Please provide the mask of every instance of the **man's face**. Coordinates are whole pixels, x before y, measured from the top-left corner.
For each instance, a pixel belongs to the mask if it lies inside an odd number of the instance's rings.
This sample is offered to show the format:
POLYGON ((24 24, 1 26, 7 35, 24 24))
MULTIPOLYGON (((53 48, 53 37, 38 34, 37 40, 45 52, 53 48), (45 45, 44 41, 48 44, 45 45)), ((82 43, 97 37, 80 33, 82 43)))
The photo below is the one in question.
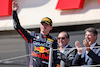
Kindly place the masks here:
POLYGON ((52 31, 52 26, 49 25, 44 22, 42 22, 40 26, 40 28, 41 32, 45 33, 50 31, 51 29, 52 31))
POLYGON ((88 41, 90 44, 91 45, 96 42, 97 36, 97 35, 94 36, 93 32, 88 32, 88 30, 85 34, 85 39, 88 40, 88 41))
POLYGON ((65 34, 66 33, 60 33, 58 36, 58 43, 60 47, 64 47, 68 44, 69 40, 69 38, 68 40, 65 34))

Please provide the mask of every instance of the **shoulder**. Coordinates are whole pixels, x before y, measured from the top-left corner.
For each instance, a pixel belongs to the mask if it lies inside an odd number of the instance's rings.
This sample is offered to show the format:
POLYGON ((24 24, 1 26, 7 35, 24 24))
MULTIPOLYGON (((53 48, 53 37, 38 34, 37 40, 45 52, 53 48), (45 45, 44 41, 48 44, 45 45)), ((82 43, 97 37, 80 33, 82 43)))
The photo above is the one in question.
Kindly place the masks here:
POLYGON ((95 46, 100 46, 97 42, 95 46))
POLYGON ((76 48, 72 48, 67 52, 71 53, 75 53, 76 54, 77 53, 77 49, 76 48))
POLYGON ((96 43, 96 45, 94 47, 96 48, 92 48, 97 50, 100 51, 100 45, 96 43))
POLYGON ((72 48, 69 44, 68 48, 72 48))
POLYGON ((50 35, 49 34, 49 38, 55 40, 53 41, 57 41, 57 39, 50 35))
POLYGON ((72 48, 68 51, 72 52, 73 51, 77 51, 77 49, 76 48, 72 48))
POLYGON ((72 56, 76 55, 77 51, 75 48, 71 48, 67 51, 66 52, 67 57, 68 56, 71 56, 74 55, 72 56))
POLYGON ((35 36, 40 34, 41 33, 37 33, 34 31, 27 30, 27 31, 31 36, 35 36))

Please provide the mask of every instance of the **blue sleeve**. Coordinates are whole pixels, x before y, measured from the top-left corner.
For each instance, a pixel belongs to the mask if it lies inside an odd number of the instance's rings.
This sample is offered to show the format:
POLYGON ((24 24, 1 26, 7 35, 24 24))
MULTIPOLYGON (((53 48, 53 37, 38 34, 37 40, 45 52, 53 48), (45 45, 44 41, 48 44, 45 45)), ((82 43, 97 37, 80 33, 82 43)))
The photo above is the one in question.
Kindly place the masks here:
POLYGON ((13 11, 13 22, 15 30, 28 42, 30 42, 31 37, 28 31, 21 27, 19 19, 17 15, 17 12, 15 11, 13 11))

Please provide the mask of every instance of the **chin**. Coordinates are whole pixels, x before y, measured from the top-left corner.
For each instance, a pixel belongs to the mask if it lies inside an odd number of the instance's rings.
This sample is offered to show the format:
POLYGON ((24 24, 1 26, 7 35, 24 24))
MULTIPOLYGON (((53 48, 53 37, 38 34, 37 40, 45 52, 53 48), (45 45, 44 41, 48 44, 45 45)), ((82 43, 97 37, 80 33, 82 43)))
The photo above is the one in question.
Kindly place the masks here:
POLYGON ((44 32, 43 28, 41 31, 44 32))
POLYGON ((61 43, 60 46, 63 46, 61 43))

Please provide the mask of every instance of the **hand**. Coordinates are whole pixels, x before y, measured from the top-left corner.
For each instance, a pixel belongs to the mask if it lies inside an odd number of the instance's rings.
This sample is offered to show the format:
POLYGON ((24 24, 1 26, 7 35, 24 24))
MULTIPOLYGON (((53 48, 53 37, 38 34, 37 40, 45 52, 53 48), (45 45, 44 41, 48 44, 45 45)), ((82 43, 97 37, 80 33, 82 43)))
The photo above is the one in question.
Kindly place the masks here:
POLYGON ((75 46, 78 52, 81 53, 82 53, 83 49, 82 46, 81 46, 79 41, 75 41, 75 46))
POLYGON ((90 49, 90 43, 88 39, 84 39, 83 41, 83 45, 87 48, 85 48, 87 52, 88 51, 89 53, 90 49))
POLYGON ((12 11, 17 11, 19 8, 18 3, 14 1, 12 3, 12 11))

